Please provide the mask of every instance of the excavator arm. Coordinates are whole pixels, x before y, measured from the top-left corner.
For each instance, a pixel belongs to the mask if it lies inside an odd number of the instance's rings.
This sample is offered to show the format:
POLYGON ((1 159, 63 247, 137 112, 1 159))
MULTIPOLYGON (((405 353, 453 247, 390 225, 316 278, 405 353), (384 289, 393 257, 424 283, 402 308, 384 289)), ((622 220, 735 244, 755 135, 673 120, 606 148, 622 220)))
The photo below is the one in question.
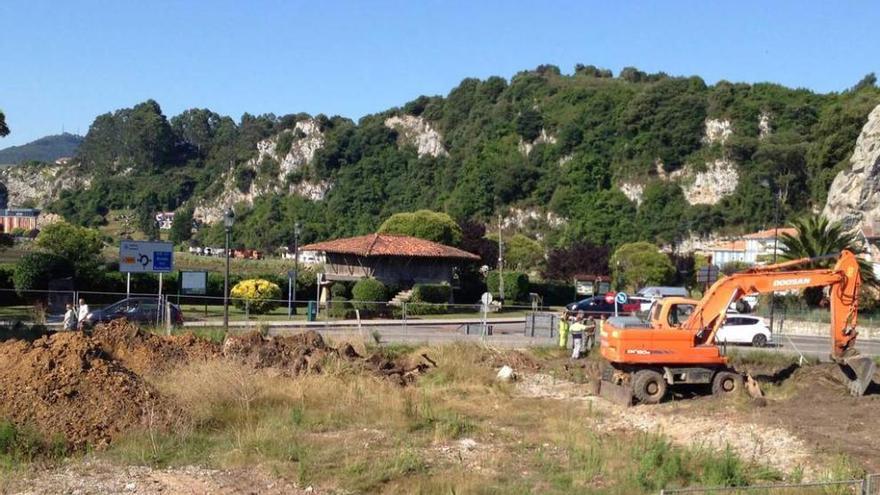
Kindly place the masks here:
POLYGON ((873 376, 876 366, 870 358, 859 356, 854 346, 857 335, 858 297, 861 281, 858 260, 852 252, 844 249, 833 268, 819 269, 790 270, 815 260, 806 258, 758 268, 735 274, 721 279, 711 286, 682 328, 694 334, 697 345, 712 345, 729 306, 747 294, 767 293, 816 287, 830 286, 832 357, 841 367, 850 380, 850 390, 855 395, 863 395, 873 376))

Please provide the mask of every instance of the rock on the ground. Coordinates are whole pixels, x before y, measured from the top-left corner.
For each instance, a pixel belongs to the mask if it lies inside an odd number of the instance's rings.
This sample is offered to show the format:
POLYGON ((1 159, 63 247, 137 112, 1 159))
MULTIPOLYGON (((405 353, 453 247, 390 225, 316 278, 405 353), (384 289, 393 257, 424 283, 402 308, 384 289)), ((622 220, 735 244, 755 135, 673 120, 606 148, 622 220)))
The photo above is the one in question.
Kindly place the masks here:
POLYGON ((871 112, 857 140, 850 162, 850 168, 839 173, 835 178, 829 190, 826 204, 822 214, 831 221, 838 221, 850 228, 872 227, 880 221, 880 104, 871 111, 871 112))
POLYGON ((498 371, 497 376, 498 380, 508 382, 506 381, 511 381, 516 379, 516 374, 514 370, 509 366, 505 365, 498 371))

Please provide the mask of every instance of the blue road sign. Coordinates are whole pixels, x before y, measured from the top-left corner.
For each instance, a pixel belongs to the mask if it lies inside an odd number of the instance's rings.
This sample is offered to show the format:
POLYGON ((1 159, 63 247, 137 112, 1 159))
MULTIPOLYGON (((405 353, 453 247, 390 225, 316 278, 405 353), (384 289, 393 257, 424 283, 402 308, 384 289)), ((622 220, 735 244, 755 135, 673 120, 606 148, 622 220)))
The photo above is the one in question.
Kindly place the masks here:
POLYGON ((618 292, 615 296, 615 301, 619 304, 626 304, 628 300, 628 295, 624 292, 618 292))

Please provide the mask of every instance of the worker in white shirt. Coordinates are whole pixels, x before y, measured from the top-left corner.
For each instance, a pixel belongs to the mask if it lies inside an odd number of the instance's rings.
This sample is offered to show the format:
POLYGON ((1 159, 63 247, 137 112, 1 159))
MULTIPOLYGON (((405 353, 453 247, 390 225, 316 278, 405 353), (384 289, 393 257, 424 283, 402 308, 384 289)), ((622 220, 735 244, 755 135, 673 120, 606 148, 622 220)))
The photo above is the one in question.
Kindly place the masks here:
POLYGON ((72 303, 67 303, 63 321, 63 331, 71 331, 76 330, 78 322, 77 314, 72 303))
POLYGON ((77 321, 77 326, 79 330, 83 330, 85 322, 87 316, 90 312, 89 307, 83 298, 79 298, 78 304, 77 321))

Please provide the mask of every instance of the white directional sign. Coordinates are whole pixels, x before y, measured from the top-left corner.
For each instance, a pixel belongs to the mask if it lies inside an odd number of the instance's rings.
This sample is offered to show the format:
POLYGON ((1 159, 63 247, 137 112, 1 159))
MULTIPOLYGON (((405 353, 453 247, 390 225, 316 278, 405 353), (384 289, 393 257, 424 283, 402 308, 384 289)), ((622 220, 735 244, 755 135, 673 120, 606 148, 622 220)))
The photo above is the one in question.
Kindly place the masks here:
POLYGON ((173 244, 169 242, 123 241, 120 245, 120 259, 119 266, 120 272, 137 273, 170 273, 173 269, 173 244))

